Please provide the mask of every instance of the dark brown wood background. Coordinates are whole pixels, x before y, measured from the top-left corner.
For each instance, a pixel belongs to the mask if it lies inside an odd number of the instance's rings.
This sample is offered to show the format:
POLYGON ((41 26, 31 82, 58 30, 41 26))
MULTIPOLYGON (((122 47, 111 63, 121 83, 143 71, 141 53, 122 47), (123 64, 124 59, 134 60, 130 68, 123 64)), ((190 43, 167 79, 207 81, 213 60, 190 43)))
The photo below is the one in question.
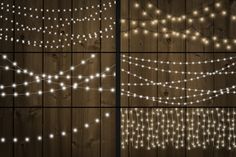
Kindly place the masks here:
MULTIPOLYGON (((0 136, 3 135, 9 138, 13 136, 24 137, 25 135, 34 136, 38 134, 47 134, 51 132, 58 131, 76 126, 83 127, 84 122, 91 121, 97 116, 101 116, 106 111, 113 113, 111 119, 102 121, 101 126, 94 126, 87 131, 82 129, 78 134, 65 139, 56 139, 51 142, 46 140, 43 144, 37 142, 33 142, 29 145, 23 144, 12 144, 0 145, 0 150, 1 156, 8 157, 16 156, 22 157, 33 156, 78 156, 91 157, 95 156, 110 157, 115 156, 115 128, 114 109, 108 108, 114 106, 115 95, 68 91, 64 93, 60 92, 54 95, 33 96, 30 98, 8 98, 0 99, 0 106, 5 108, 1 108, 0 112, 0 136)), ((19 64, 25 67, 29 67, 39 73, 53 73, 61 69, 67 69, 70 65, 78 63, 82 58, 86 58, 89 54, 88 52, 114 52, 112 53, 103 53, 95 60, 89 63, 87 67, 72 73, 75 75, 79 73, 92 73, 100 70, 104 67, 115 63, 115 39, 93 39, 75 46, 62 49, 52 49, 38 48, 21 44, 8 42, 0 40, 0 48, 1 52, 8 53, 9 58, 17 60, 19 64), (45 52, 43 53, 30 53, 32 52, 45 52)), ((207 53, 212 52, 222 51, 222 49, 216 50, 211 46, 204 46, 198 42, 194 42, 186 40, 179 40, 174 38, 168 39, 156 39, 150 36, 145 36, 141 34, 135 35, 130 34, 128 38, 121 38, 122 45, 121 46, 122 52, 128 55, 149 58, 154 58, 165 61, 169 60, 182 61, 195 61, 225 57, 230 56, 235 56, 235 53, 207 53), (160 53, 162 52, 200 52, 196 53, 160 53), (130 52, 143 52, 141 53, 128 53, 130 52)), ((183 150, 176 150, 172 147, 165 150, 136 150, 130 148, 122 151, 122 156, 138 157, 145 156, 209 156, 213 157, 228 156, 235 156, 235 151, 217 150, 210 148, 206 150, 199 149, 186 152, 183 150)), ((87 6, 99 3, 105 3, 108 1, 102 0, 98 1, 94 0, 82 1, 47 0, 27 1, 8 0, 7 3, 25 5, 30 7, 47 8, 67 8, 87 6)), ((152 0, 152 2, 168 12, 175 14, 181 14, 211 0, 160 0, 156 1, 152 0)), ((222 18, 209 22, 210 28, 204 28, 201 26, 196 26, 208 35, 212 35, 216 33, 222 34, 226 37, 233 38, 236 32, 233 25, 226 19, 222 18)), ((207 87, 213 89, 228 86, 235 83, 235 77, 211 77, 211 79, 201 80, 194 83, 180 84, 183 86, 194 88, 207 87)), ((94 32, 106 27, 110 23, 106 21, 91 22, 79 23, 69 27, 53 30, 58 32, 85 33, 94 32)), ((130 66, 124 64, 123 67, 144 76, 157 81, 167 81, 184 78, 188 76, 179 76, 157 73, 152 73, 130 66)), ((148 94, 154 94, 157 96, 177 96, 191 94, 183 91, 179 92, 167 89, 153 87, 151 88, 133 88, 132 90, 148 94)), ((0 12, 5 16, 29 26, 47 26, 57 24, 57 22, 53 22, 34 20, 27 18, 21 18, 5 12, 0 12)), ((137 19, 138 12, 133 9, 134 0, 122 0, 121 17, 127 19, 131 22, 132 18, 137 19)), ((51 40, 56 38, 54 37, 40 33, 33 34, 29 32, 13 32, 8 34, 16 38, 32 40, 51 40)), ((166 66, 162 68, 173 70, 196 71, 211 71, 225 65, 215 64, 210 66, 166 66)), ((15 74, 11 72, 1 72, 0 75, 1 82, 8 84, 12 82, 20 82, 26 78, 15 74)), ((213 104, 221 106, 226 105, 234 105, 235 97, 229 96, 224 96, 219 99, 201 105, 206 105, 213 104)), ((122 105, 126 106, 135 104, 150 105, 159 105, 144 101, 122 98, 122 105)), ((93 12, 91 11, 68 14, 55 14, 56 17, 83 17, 93 12)), ((92 85, 116 86, 113 79, 95 81, 92 85)), ((235 1, 224 0, 228 7, 228 9, 235 13, 235 1)), ((46 84, 40 84, 30 87, 30 90, 47 89, 46 84)), ((99 15, 102 17, 115 15, 115 10, 114 8, 99 15)), ((1 21, 1 27, 14 28, 13 24, 1 21)), ((122 74, 122 82, 130 82, 135 81, 130 78, 122 74)), ((170 28, 177 29, 183 29, 188 26, 185 24, 179 26, 169 25, 170 28)), ((122 30, 129 30, 131 25, 126 23, 126 25, 122 26, 122 30)), ((147 1, 141 1, 144 6, 147 1)), ((21 88, 20 91, 25 91, 25 88, 21 88)))

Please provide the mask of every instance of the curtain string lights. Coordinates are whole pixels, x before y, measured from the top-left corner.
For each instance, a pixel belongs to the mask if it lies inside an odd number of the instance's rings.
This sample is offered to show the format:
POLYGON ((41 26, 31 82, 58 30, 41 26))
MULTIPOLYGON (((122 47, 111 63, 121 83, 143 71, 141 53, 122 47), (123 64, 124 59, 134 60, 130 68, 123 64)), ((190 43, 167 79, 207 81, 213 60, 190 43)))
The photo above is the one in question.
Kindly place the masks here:
POLYGON ((183 108, 153 108, 149 109, 139 108, 125 108, 121 110, 121 129, 122 139, 121 143, 123 150, 130 146, 136 149, 142 148, 146 148, 147 150, 159 148, 166 149, 169 145, 176 149, 180 149, 186 146, 188 150, 199 148, 205 149, 208 147, 213 147, 217 149, 223 148, 227 148, 229 150, 236 148, 235 121, 235 117, 236 113, 234 107, 231 111, 229 108, 209 108, 205 109, 201 108, 190 108, 186 110, 183 108), (185 114, 187 117, 185 120, 185 114))

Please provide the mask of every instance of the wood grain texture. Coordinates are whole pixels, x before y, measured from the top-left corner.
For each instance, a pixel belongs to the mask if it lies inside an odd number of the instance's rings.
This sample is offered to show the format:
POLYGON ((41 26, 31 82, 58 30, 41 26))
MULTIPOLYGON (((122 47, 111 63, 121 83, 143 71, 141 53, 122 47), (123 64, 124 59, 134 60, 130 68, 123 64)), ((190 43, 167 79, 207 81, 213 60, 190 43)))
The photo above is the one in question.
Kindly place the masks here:
MULTIPOLYGON (((29 108, 19 108, 0 109, 0 137, 4 135, 8 140, 15 136, 22 139, 26 136, 33 137, 42 134, 46 139, 42 144, 33 140, 31 144, 12 144, 0 145, 0 155, 6 157, 29 157, 33 156, 42 157, 60 156, 103 157, 115 156, 115 111, 108 107, 115 107, 115 95, 110 93, 100 93, 93 91, 86 92, 82 89, 74 91, 68 90, 52 94, 46 94, 41 97, 36 95, 29 98, 22 97, 16 98, 0 98, 0 106, 29 107, 29 108), (52 142, 48 138, 48 134, 64 130, 72 133, 72 127, 79 127, 78 134, 69 134, 64 138, 55 138, 52 142), (93 121, 97 117, 102 120, 101 125, 93 125, 88 130, 84 129, 84 123, 93 121), (112 113, 110 119, 105 119, 103 114, 108 111, 112 113), (69 108, 71 107, 96 107, 92 108, 69 108), (64 105, 65 109, 56 107, 64 105), (30 106, 42 108, 31 108, 30 106), (44 108, 46 106, 55 108, 44 108)), ((90 52, 96 52, 96 59, 89 61, 87 65, 70 73, 74 76, 94 74, 99 71, 103 71, 105 67, 115 64, 115 39, 106 39, 106 35, 115 35, 115 28, 101 37, 91 39, 87 41, 81 39, 81 43, 72 46, 73 41, 69 40, 70 34, 81 35, 97 32, 106 28, 112 21, 106 20, 89 22, 85 21, 74 24, 63 21, 52 21, 35 19, 18 15, 14 16, 1 10, 1 14, 21 24, 39 28, 58 24, 59 28, 52 30, 63 35, 49 35, 47 31, 43 34, 38 32, 33 34, 29 31, 19 31, 7 34, 15 39, 36 41, 38 42, 42 40, 44 45, 48 45, 47 41, 62 39, 59 45, 64 44, 66 48, 43 48, 8 41, 0 40, 0 52, 6 52, 11 59, 15 58, 19 65, 39 73, 56 73, 60 70, 66 70, 72 65, 80 64, 81 60, 90 56, 90 52), (10 51, 23 52, 15 54, 10 51), (45 52, 43 53, 28 53, 30 52, 45 52), (104 54, 99 52, 114 52, 104 54), (65 27, 60 26, 65 23, 65 27), (64 34, 68 33, 69 37, 64 34)), ((236 56, 235 53, 210 53, 224 50, 223 48, 218 50, 214 48, 214 41, 208 46, 204 46, 200 41, 181 40, 174 37, 168 38, 153 38, 152 34, 144 35, 141 29, 139 34, 134 34, 131 28, 133 20, 140 24, 144 21, 141 17, 142 11, 134 9, 133 5, 136 0, 122 0, 121 17, 127 20, 124 26, 122 23, 122 30, 128 31, 128 37, 124 39, 124 32, 121 36, 121 49, 127 56, 155 59, 165 61, 201 61, 232 56, 236 56), (198 52, 189 54, 181 53, 173 54, 167 52, 198 52)), ((138 157, 147 156, 154 157, 191 156, 208 157, 235 156, 235 150, 229 152, 225 149, 217 150, 211 146, 205 150, 199 149, 187 151, 186 148, 177 150, 171 146, 164 150, 159 148, 149 151, 145 149, 135 150, 130 142, 128 148, 122 151, 122 157, 138 157)), ((62 0, 51 0, 25 1, 7 0, 8 3, 30 7, 45 8, 67 8, 89 6, 108 2, 105 0, 94 0, 84 1, 72 0, 68 1, 62 0)), ((233 23, 229 22, 229 18, 220 18, 203 24, 196 24, 195 27, 207 36, 216 35, 222 37, 234 38, 236 32, 233 23)), ((154 4, 172 15, 179 15, 192 10, 197 6, 209 3, 211 0, 150 0, 154 4)), ((235 76, 216 76, 194 82, 177 84, 182 87, 197 88, 218 89, 235 84, 235 76)), ((145 70, 123 63, 122 68, 159 82, 188 79, 193 76, 170 74, 145 70)), ((104 7, 98 9, 67 13, 39 13, 39 16, 62 18, 80 18, 88 17, 98 11, 97 19, 111 16, 115 17, 115 8, 109 8, 105 11, 99 13, 104 7)), ((159 87, 126 87, 124 88, 138 93, 160 97, 183 96, 192 95, 193 93, 159 87)), ((185 66, 151 65, 155 67, 181 71, 214 71, 233 62, 223 62, 225 63, 197 66, 189 65, 185 66)), ((61 88, 55 84, 49 86, 46 81, 27 87, 21 87, 15 90, 5 89, 7 93, 17 92, 22 93, 39 90, 47 91, 51 88, 61 88)), ((33 78, 23 75, 17 75, 10 71, 8 72, 0 71, 0 83, 9 84, 15 81, 19 83, 33 78)), ((139 104, 143 105, 160 107, 160 104, 144 100, 122 97, 122 107, 134 107, 139 104)), ((232 95, 225 95, 200 105, 234 105, 236 97, 232 95)), ((115 87, 115 80, 112 76, 105 79, 98 79, 82 85, 96 87, 102 86, 106 88, 115 87)), ((182 24, 169 24, 166 26, 172 30, 181 31, 191 25, 184 23, 182 24)), ((236 3, 229 0, 225 0, 226 8, 235 13, 236 3)), ((133 78, 122 73, 121 82, 142 82, 133 78)), ((1 21, 1 27, 18 28, 12 23, 1 21)), ((70 86, 72 81, 78 81, 77 77, 69 80, 59 79, 57 83, 63 81, 70 86)), ((160 33, 162 26, 156 26, 151 29, 160 33)), ((141 1, 142 8, 146 8, 147 1, 141 1)), ((180 102, 189 102, 197 99, 190 98, 180 102)), ((195 109, 184 109, 184 113, 194 111, 195 109)), ((235 66, 229 70, 236 71, 235 66)), ((1 60, 1 64, 7 63, 1 60)), ((74 40, 78 43, 79 39, 74 40)), ((23 11, 29 14, 29 11, 23 11)))

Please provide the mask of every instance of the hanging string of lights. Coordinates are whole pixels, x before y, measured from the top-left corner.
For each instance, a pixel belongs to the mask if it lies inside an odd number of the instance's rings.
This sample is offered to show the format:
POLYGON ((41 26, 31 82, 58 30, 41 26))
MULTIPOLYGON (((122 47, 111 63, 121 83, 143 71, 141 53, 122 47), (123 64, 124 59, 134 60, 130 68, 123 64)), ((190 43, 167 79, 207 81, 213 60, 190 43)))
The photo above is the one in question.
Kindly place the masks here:
POLYGON ((229 150, 236 148, 235 121, 235 117, 236 113, 234 107, 232 110, 228 108, 209 108, 205 109, 201 108, 190 108, 186 110, 183 108, 153 108, 149 109, 139 108, 124 108, 120 110, 122 114, 121 121, 121 130, 122 138, 121 145, 123 149, 125 149, 130 146, 136 149, 142 148, 146 148, 147 150, 159 148, 166 149, 169 145, 176 149, 180 149, 186 146, 188 150, 199 148, 205 149, 208 147, 212 147, 218 149, 222 148, 226 148, 229 150), (184 117, 186 113, 187 118, 184 117), (184 142, 186 138, 187 142, 184 142), (187 130, 185 133, 185 128, 187 130))
MULTIPOLYGON (((98 11, 94 12, 94 14, 90 14, 89 16, 81 18, 77 18, 67 17, 66 18, 60 17, 61 18, 57 17, 52 17, 48 16, 48 17, 36 15, 29 13, 18 11, 8 9, 2 6, 1 8, 0 6, 0 10, 4 11, 5 12, 14 14, 18 16, 28 17, 29 18, 42 20, 47 21, 45 20, 50 21, 58 21, 73 22, 71 23, 75 24, 79 22, 88 21, 94 21, 93 18, 95 16, 99 16, 101 12, 102 13, 107 10, 107 7, 103 7, 98 11)), ((112 8, 112 5, 109 5, 109 8, 112 8)))
POLYGON ((86 130, 96 125, 101 125, 101 121, 102 119, 106 119, 110 118, 111 115, 110 112, 105 112, 104 115, 101 115, 101 119, 99 118, 95 118, 93 121, 84 123, 83 127, 72 127, 72 130, 67 130, 69 131, 64 130, 59 132, 54 133, 50 133, 47 135, 39 135, 35 137, 26 136, 21 138, 19 137, 7 138, 2 136, 0 139, 0 143, 2 144, 15 143, 15 144, 20 143, 20 144, 33 142, 34 141, 41 142, 47 140, 51 140, 62 137, 65 138, 69 135, 77 134, 80 130, 86 129, 86 130))
POLYGON ((81 44, 83 41, 87 41, 90 39, 104 38, 106 39, 110 38, 114 38, 114 35, 102 35, 102 34, 107 32, 113 30, 112 24, 107 27, 103 29, 105 30, 96 31, 98 32, 89 33, 87 36, 85 35, 74 37, 70 39, 66 38, 66 37, 62 39, 57 39, 57 42, 54 38, 52 41, 47 40, 45 41, 28 40, 11 37, 8 35, 4 35, 2 32, 0 35, 0 40, 11 41, 11 42, 15 41, 22 44, 29 45, 36 47, 41 47, 53 49, 57 49, 62 48, 69 47, 73 46, 77 44, 81 44), (56 42, 60 43, 61 44, 56 44, 56 42), (54 45, 49 45, 52 44, 54 45), (72 44, 71 42, 72 40, 72 44))
MULTIPOLYGON (((153 80, 151 80, 147 78, 145 78, 135 73, 129 72, 131 71, 126 71, 125 69, 121 69, 121 73, 122 72, 128 75, 138 79, 149 83, 155 86, 160 86, 165 88, 169 88, 179 90, 187 91, 202 92, 213 92, 214 90, 213 91, 204 89, 192 88, 178 87, 180 86, 171 85, 164 83, 160 82, 162 83, 157 82, 153 80)), ((139 83, 137 83, 136 86, 139 86, 139 83)), ((146 83, 142 84, 145 85, 145 84, 146 83)), ((132 86, 132 84, 129 85, 132 86)), ((125 84, 124 85, 125 87, 125 84)))
POLYGON ((233 56, 221 58, 213 59, 201 61, 188 61, 184 62, 174 61, 169 61, 155 60, 147 58, 142 58, 138 57, 128 56, 124 54, 122 54, 122 58, 124 58, 135 61, 140 61, 146 63, 144 62, 149 63, 161 64, 174 65, 195 65, 210 64, 224 62, 228 61, 232 61, 236 59, 236 56, 233 56))
POLYGON ((74 12, 78 12, 94 9, 98 9, 112 6, 116 4, 116 1, 110 1, 112 2, 108 2, 100 4, 88 6, 77 8, 70 9, 72 8, 64 9, 52 9, 36 8, 31 7, 16 5, 14 5, 2 2, 0 3, 1 7, 7 7, 7 9, 11 9, 18 10, 34 12, 40 12, 53 13, 74 12))
MULTIPOLYGON (((228 69, 232 68, 235 64, 229 65, 231 66, 223 67, 212 72, 206 72, 205 74, 202 72, 194 72, 188 71, 190 72, 180 71, 174 71, 163 69, 155 68, 151 66, 147 66, 143 64, 141 64, 134 62, 129 61, 122 59, 122 63, 128 63, 128 65, 132 65, 132 66, 141 68, 142 69, 146 69, 150 71, 151 73, 151 71, 160 72, 177 73, 181 74, 185 74, 189 73, 190 74, 194 74, 198 76, 186 79, 177 80, 169 82, 165 82, 165 84, 173 84, 177 83, 188 82, 201 79, 204 78, 216 75, 220 75, 224 74, 223 72, 228 69), (200 75, 202 76, 199 76, 200 75)), ((231 73, 230 74, 231 74, 235 73, 233 72, 231 73)), ((230 73, 226 73, 228 74, 230 73)))
MULTIPOLYGON (((180 100, 184 100, 184 96, 181 97, 174 97, 176 98, 175 100, 172 96, 170 99, 168 99, 164 97, 147 96, 138 94, 137 93, 133 93, 129 91, 125 91, 120 94, 126 98, 129 97, 136 99, 144 100, 153 102, 157 102, 162 105, 170 105, 183 106, 187 106, 204 103, 208 101, 215 99, 213 98, 218 98, 218 97, 226 95, 230 95, 230 94, 234 95, 236 94, 235 87, 236 86, 229 88, 225 90, 221 90, 218 94, 217 92, 212 96, 205 97, 197 99, 193 101, 184 102, 180 102, 178 101, 180 100), (173 101, 177 100, 179 100, 176 102, 173 101)), ((195 96, 186 96, 185 98, 189 97, 190 98, 197 98, 196 94, 195 96)))
POLYGON ((192 41, 200 41, 204 46, 208 46, 212 43, 214 47, 218 49, 223 47, 224 49, 228 51, 232 50, 232 47, 236 45, 236 39, 232 38, 232 39, 225 38, 221 39, 215 35, 213 36, 212 37, 203 35, 205 33, 200 33, 202 32, 196 29, 197 28, 192 27, 192 29, 185 29, 181 31, 178 31, 172 30, 166 27, 159 27, 160 32, 151 30, 147 28, 142 28, 146 26, 142 26, 140 27, 136 27, 125 32, 123 35, 124 38, 128 38, 129 34, 133 33, 135 35, 139 34, 140 32, 144 34, 142 35, 147 35, 151 34, 154 38, 161 37, 165 39, 168 39, 172 37, 174 38, 178 38, 183 40, 185 39, 189 39, 192 41))
MULTIPOLYGON (((172 15, 168 13, 163 15, 162 14, 163 11, 160 9, 155 7, 155 5, 149 2, 146 6, 146 7, 140 10, 141 14, 145 19, 144 21, 147 21, 148 14, 151 14, 155 16, 156 18, 157 19, 152 19, 150 23, 151 25, 155 25, 159 23, 163 24, 167 24, 168 22, 173 23, 183 23, 187 22, 189 24, 198 23, 202 24, 205 23, 208 18, 211 19, 213 19, 221 17, 226 17, 228 16, 228 12, 222 6, 220 2, 216 2, 215 5, 211 6, 206 6, 202 8, 200 9, 202 10, 193 10, 189 15, 185 14, 178 16, 172 15)), ((136 2, 137 3, 134 3, 133 7, 137 9, 140 9, 142 5, 140 3, 136 2)), ((231 20, 232 22, 236 22, 236 15, 231 15, 230 21, 231 20)), ((122 21, 125 22, 125 21, 126 20, 122 21)))

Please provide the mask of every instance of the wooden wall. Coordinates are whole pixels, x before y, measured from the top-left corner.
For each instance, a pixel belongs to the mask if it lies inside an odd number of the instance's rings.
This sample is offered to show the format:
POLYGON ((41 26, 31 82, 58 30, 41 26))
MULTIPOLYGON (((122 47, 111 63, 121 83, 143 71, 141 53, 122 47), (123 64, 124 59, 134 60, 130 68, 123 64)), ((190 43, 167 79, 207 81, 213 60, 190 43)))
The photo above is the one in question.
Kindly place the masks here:
MULTIPOLYGON (((51 132, 59 131, 64 129, 70 131, 73 126, 83 127, 84 122, 91 121, 97 116, 100 117, 107 111, 111 111, 112 115, 110 119, 102 121, 101 125, 90 128, 89 131, 82 129, 77 134, 65 139, 56 139, 52 141, 47 140, 42 143, 33 142, 29 145, 25 144, 10 144, 0 145, 0 151, 3 157, 40 156, 95 156, 115 156, 115 123, 114 114, 115 96, 107 93, 98 94, 91 92, 87 93, 83 91, 76 92, 70 90, 51 95, 35 96, 28 98, 14 98, 8 97, 0 100, 0 134, 10 138, 14 136, 23 137, 26 135, 33 136, 40 134, 46 135, 51 132)), ((72 65, 77 64, 80 60, 89 56, 91 52, 95 52, 99 55, 95 60, 91 61, 87 67, 72 72, 72 76, 80 73, 89 74, 100 71, 106 67, 115 63, 115 39, 98 38, 82 42, 76 45, 58 49, 36 47, 14 42, 0 40, 0 51, 8 54, 11 60, 15 60, 24 67, 28 67, 38 73, 54 73, 61 69, 66 69, 72 65)), ((124 39, 122 32, 121 46, 122 54, 144 58, 150 58, 165 61, 197 61, 231 56, 235 56, 235 53, 214 53, 225 49, 216 50, 213 46, 205 46, 200 43, 187 40, 180 40, 173 37, 169 39, 159 38, 153 38, 152 36, 140 34, 136 35, 130 33, 128 37, 124 39), (182 52, 180 53, 167 53, 169 52, 182 52), (195 53, 185 53, 187 52, 197 52, 195 53)), ((1 19, 1 27, 16 28, 14 23, 18 22, 32 27, 36 26, 41 27, 59 24, 59 28, 53 30, 59 33, 80 34, 87 34, 91 32, 96 32, 108 26, 112 22, 106 21, 85 22, 63 27, 60 26, 66 21, 46 21, 29 18, 21 18, 20 16, 1 11, 2 14, 15 22, 12 24, 1 19)), ((205 156, 218 157, 223 156, 227 153, 228 156, 235 156, 235 151, 229 152, 225 150, 218 150, 211 148, 204 150, 199 149, 190 151, 184 149, 176 150, 171 147, 165 150, 158 149, 149 151, 145 150, 136 150, 131 147, 122 151, 122 157, 143 156, 205 156)), ((31 7, 44 8, 72 8, 107 3, 106 0, 95 1, 97 0, 81 1, 73 0, 69 1, 59 0, 38 0, 34 2, 26 1, 7 0, 7 3, 31 7)), ((181 14, 193 10, 194 7, 203 4, 207 4, 211 0, 193 0, 189 1, 185 0, 151 0, 151 2, 167 12, 174 14, 181 14)), ((220 19, 210 21, 205 26, 199 25, 194 26, 209 36, 216 34, 230 38, 235 37, 234 25, 227 19, 220 18, 220 19)), ((198 81, 191 83, 182 83, 181 86, 195 88, 206 87, 215 89, 235 84, 235 76, 227 77, 222 76, 198 81)), ((134 72, 151 79, 162 82, 187 78, 190 76, 164 74, 160 72, 149 72, 146 70, 122 64, 122 68, 134 72)), ((132 19, 142 20, 140 16, 141 11, 133 8, 134 0, 121 0, 121 17, 129 20, 122 26, 122 30, 130 30, 132 19)), ((15 31, 6 33, 6 34, 15 39, 22 39, 39 41, 42 40, 46 46, 46 40, 66 39, 66 36, 56 36, 40 33, 35 33, 24 31, 15 31)), ((147 87, 143 88, 135 87, 128 88, 138 93, 155 95, 156 96, 178 96, 192 94, 184 91, 178 91, 157 87, 147 87)), ((163 68, 171 70, 196 71, 212 71, 228 64, 214 64, 210 66, 163 66, 163 68)), ((24 76, 18 75, 12 72, 6 72, 0 71, 0 77, 1 83, 8 84, 15 82, 20 82, 29 78, 24 76)), ((132 107, 139 104, 155 107, 161 104, 141 100, 122 98, 122 105, 132 107)), ((60 13, 53 13, 53 16, 60 18, 73 17, 83 18, 95 12, 92 10, 82 12, 73 12, 64 14, 60 13)), ((203 105, 233 105, 235 97, 231 96, 223 96, 203 105)), ((96 86, 101 85, 106 87, 115 86, 114 78, 108 78, 105 80, 101 79, 90 84, 96 86)), ((43 82, 27 88, 20 88, 18 92, 23 92, 27 90, 48 90, 47 84, 43 82)), ((112 16, 115 17, 115 7, 99 14, 100 18, 112 16)), ((179 30, 187 28, 188 24, 169 24, 168 27, 174 30, 179 30)), ((223 0, 227 5, 227 9, 235 12, 235 1, 223 0)), ((136 80, 123 74, 121 77, 122 82, 136 82, 136 80)), ((41 12, 41 16, 52 16, 52 13, 41 12)), ((106 35, 115 35, 115 29, 106 35)), ((6 92, 15 92, 11 89, 7 89, 6 92)), ((156 26, 156 31, 160 32, 159 26, 156 26)), ((147 1, 141 1, 141 4, 145 5, 147 1)), ((188 99, 182 102, 187 102, 192 100, 188 99)), ((70 84, 73 79, 66 82, 70 84)), ((1 64, 6 64, 1 59, 1 64)), ((67 44, 63 42, 59 44, 67 44)))

